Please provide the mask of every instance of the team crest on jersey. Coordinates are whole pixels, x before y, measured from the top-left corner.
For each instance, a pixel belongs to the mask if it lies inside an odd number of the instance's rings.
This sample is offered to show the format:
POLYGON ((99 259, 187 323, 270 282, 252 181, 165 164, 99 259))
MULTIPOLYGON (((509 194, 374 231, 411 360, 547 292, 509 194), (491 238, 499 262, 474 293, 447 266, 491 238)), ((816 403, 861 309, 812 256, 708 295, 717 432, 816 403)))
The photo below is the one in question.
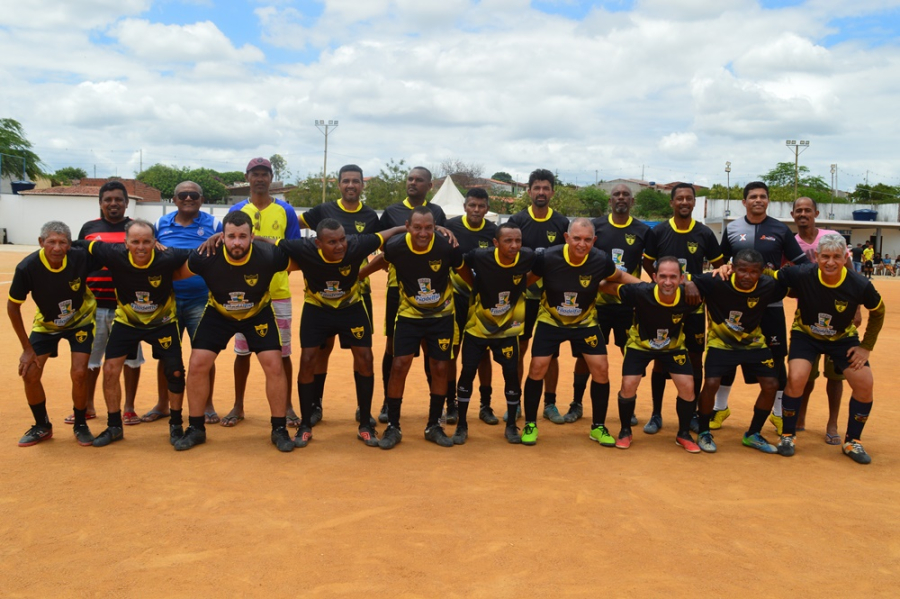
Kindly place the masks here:
POLYGON ((134 311, 140 313, 149 313, 155 311, 157 307, 157 304, 151 302, 151 300, 149 292, 141 291, 135 291, 135 297, 136 301, 131 303, 131 306, 134 311))
POLYGON ((87 339, 88 335, 89 334, 85 331, 78 331, 75 336, 76 340, 78 343, 82 343, 87 339))
POLYGON ((848 303, 847 301, 843 301, 835 300, 835 306, 838 313, 843 313, 846 309, 848 307, 848 303))
POLYGON ((591 280, 591 275, 580 275, 579 277, 579 281, 581 285, 583 288, 587 288, 590 284, 591 280))
POLYGON ((699 334, 695 334, 695 342, 699 345, 704 345, 705 343, 705 334, 703 333, 697 333, 699 334))
POLYGON ((158 341, 160 345, 164 350, 169 348, 172 344, 172 337, 170 336, 165 336, 167 337, 159 338, 158 341))
POLYGON ((833 318, 832 314, 822 313, 818 313, 818 322, 810 327, 811 332, 825 336, 832 336, 837 332, 830 326, 833 318))
POLYGON ((741 324, 742 312, 738 311, 730 311, 727 321, 725 323, 729 328, 737 332, 743 332, 744 328, 741 324))
POLYGON ((438 341, 439 346, 442 351, 446 351, 449 348, 450 344, 450 339, 448 338, 439 338, 438 341))
POLYGON ((518 275, 513 275, 513 276, 512 280, 514 285, 519 285, 522 280, 524 275, 520 274, 516 274, 518 275))
POLYGON ((774 368, 774 359, 766 359, 761 362, 761 363, 769 368, 774 368))
POLYGON ((594 348, 598 346, 599 342, 598 336, 596 334, 589 337, 585 338, 584 337, 584 342, 590 346, 590 347, 594 348))
POLYGON ((673 361, 680 366, 683 366, 686 362, 686 355, 682 354, 677 355, 673 356, 673 361))
POLYGON ((549 242, 554 243, 557 237, 557 232, 555 231, 546 231, 546 235, 549 242))
POLYGON ((345 291, 340 288, 340 281, 326 281, 325 285, 325 289, 321 292, 321 296, 326 299, 337 299, 342 297, 345 295, 345 291))
POLYGON ((364 231, 365 227, 365 223, 363 222, 355 221, 355 227, 357 231, 357 232, 361 233, 364 231))
POLYGON ((272 224, 272 228, 273 230, 277 230, 278 229, 280 225, 279 225, 278 221, 273 221, 272 224))
POLYGON ((759 297, 748 297, 747 300, 747 304, 749 308, 753 308, 757 305, 759 301, 759 297))
POLYGON ((161 274, 156 276, 148 276, 148 280, 152 287, 157 288, 161 284, 162 280, 161 274))
POLYGON ((661 349, 669 345, 671 340, 669 336, 669 329, 658 329, 657 332, 656 338, 649 341, 651 348, 656 349, 661 349))
POLYGON ((564 292, 563 304, 557 307, 557 313, 561 316, 577 316, 581 314, 582 310, 577 302, 578 292, 564 292))
POLYGON ((339 271, 341 275, 345 277, 349 275, 351 271, 351 265, 345 265, 347 266, 343 266, 339 267, 339 271))
POLYGON ((263 337, 267 336, 268 328, 268 323, 264 323, 259 325, 255 325, 254 328, 258 336, 263 337))
POLYGON ((82 282, 80 277, 68 283, 71 289, 76 292, 80 289, 81 285, 82 282))
POLYGON ((418 293, 415 298, 416 303, 421 304, 434 304, 440 299, 440 295, 433 290, 431 280, 430 278, 421 278, 417 280, 419 287, 418 293))
POLYGON ((492 316, 500 316, 511 310, 511 305, 509 300, 510 292, 508 291, 503 291, 498 293, 498 302, 493 308, 489 309, 492 316))
POLYGON ((617 248, 613 248, 611 252, 611 257, 614 265, 620 270, 625 270, 624 263, 624 250, 617 248))
POLYGON ((509 347, 505 347, 501 348, 502 355, 507 359, 511 359, 513 355, 514 350, 514 346, 507 346, 509 347))
POLYGON ((429 265, 431 269, 435 272, 437 272, 440 270, 442 262, 441 260, 437 260, 435 261, 429 261, 429 265))
POLYGON ((625 238, 626 242, 629 246, 634 244, 636 240, 636 236, 633 234, 625 234, 625 238))
POLYGON ((359 327, 354 327, 350 329, 351 334, 357 339, 362 339, 364 335, 365 331, 365 327, 361 326, 359 327))
POLYGON ((258 274, 254 274, 250 275, 244 275, 244 279, 247 284, 252 287, 256 285, 258 281, 258 274))
POLYGON ((488 248, 489 246, 487 241, 485 240, 479 240, 478 245, 479 243, 479 248, 484 249, 488 248))
POLYGON ((687 242, 687 247, 689 252, 692 254, 696 253, 698 249, 698 243, 694 242, 687 242))
POLYGON ((675 325, 676 324, 680 323, 683 317, 683 314, 672 314, 672 321, 675 325))

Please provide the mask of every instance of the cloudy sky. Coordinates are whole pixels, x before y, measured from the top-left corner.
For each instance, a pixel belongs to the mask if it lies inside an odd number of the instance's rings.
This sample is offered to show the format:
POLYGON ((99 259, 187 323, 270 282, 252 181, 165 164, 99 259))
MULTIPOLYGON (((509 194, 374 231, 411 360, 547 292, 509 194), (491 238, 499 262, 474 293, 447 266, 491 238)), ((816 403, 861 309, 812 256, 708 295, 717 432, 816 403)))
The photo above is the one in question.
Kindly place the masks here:
POLYGON ((281 153, 296 176, 321 170, 324 137, 314 125, 315 119, 337 119, 341 125, 329 135, 329 169, 355 162, 374 175, 389 158, 433 167, 450 158, 482 164, 486 175, 505 170, 520 179, 537 166, 555 170, 563 180, 581 184, 620 177, 724 183, 726 160, 732 163, 731 183, 744 183, 793 156, 784 140, 810 140, 800 162, 830 183, 830 164, 838 163, 840 187, 846 189, 863 180, 900 184, 897 125, 900 108, 900 0, 532 0, 32 0, 5 3, 0 15, 0 116, 19 120, 49 170, 76 165, 100 176, 128 176, 155 163, 241 171, 251 156, 281 153))

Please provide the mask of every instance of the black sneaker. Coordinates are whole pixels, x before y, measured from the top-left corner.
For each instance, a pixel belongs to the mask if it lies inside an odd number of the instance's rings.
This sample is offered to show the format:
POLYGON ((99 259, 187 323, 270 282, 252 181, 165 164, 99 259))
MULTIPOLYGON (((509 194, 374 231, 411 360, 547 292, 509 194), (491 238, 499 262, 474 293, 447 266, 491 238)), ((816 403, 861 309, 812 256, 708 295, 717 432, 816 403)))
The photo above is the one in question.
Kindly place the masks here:
POLYGON ((456 424, 458 421, 458 406, 456 400, 447 400, 447 407, 446 411, 444 415, 444 419, 447 424, 456 424))
POLYGON ((479 413, 479 418, 487 424, 490 425, 495 425, 499 423, 499 419, 495 416, 491 407, 489 406, 481 406, 479 413))
POLYGON ((468 430, 467 426, 458 425, 452 439, 453 444, 458 445, 465 444, 468 436, 468 430))
POLYGON ((77 443, 82 446, 92 446, 94 438, 87 424, 78 424, 73 426, 73 430, 77 443))
POLYGON ((123 427, 108 427, 96 437, 92 443, 93 447, 101 447, 109 445, 112 443, 123 439, 123 427))
POLYGON ((871 458, 865 450, 859 440, 851 440, 843 442, 842 449, 843 453, 859 464, 867 464, 871 463, 871 458))
POLYGON ((384 424, 388 423, 389 418, 388 417, 388 405, 384 402, 379 413, 378 420, 379 422, 384 424))
POLYGON ((454 445, 454 441, 449 437, 447 437, 443 429, 440 425, 433 425, 433 426, 426 428, 424 435, 426 440, 431 441, 442 447, 451 447, 454 445))
POLYGON ((661 415, 651 415, 650 419, 643 428, 643 432, 646 434, 655 434, 663 427, 662 419, 661 415))
MULTIPOLYGON (((377 427, 377 422, 375 418, 370 415, 369 422, 368 426, 373 429, 377 427)), ((355 418, 356 422, 360 423, 360 409, 358 408, 356 409, 355 418)))
POLYGON ((323 416, 323 410, 322 405, 318 404, 313 406, 312 412, 310 418, 310 422, 311 426, 315 426, 322 420, 323 416))
POLYGON ((174 447, 175 451, 182 451, 190 449, 197 445, 202 444, 206 442, 206 433, 205 429, 199 429, 192 426, 189 426, 182 437, 175 442, 174 447))
POLYGON ((368 447, 374 447, 379 446, 379 440, 374 426, 360 426, 358 430, 357 438, 365 443, 368 447))
POLYGON ((637 419, 636 415, 632 415, 631 420, 631 426, 637 426, 638 424, 638 417, 637 419))
POLYGON ((509 425, 505 427, 505 436, 508 443, 513 444, 521 444, 521 438, 519 434, 519 429, 515 425, 509 426, 509 425))
POLYGON ((399 427, 391 425, 388 426, 379 442, 379 447, 383 449, 391 449, 401 442, 402 438, 402 433, 399 427))
POLYGON ((294 447, 301 448, 306 447, 309 443, 313 436, 312 431, 310 427, 301 425, 297 430, 297 433, 295 437, 292 442, 294 447))
POLYGON ((574 401, 570 403, 568 412, 563 416, 563 421, 566 423, 573 423, 582 418, 583 414, 583 404, 579 402, 574 402, 574 401))
POLYGON ((179 439, 184 436, 184 430, 183 425, 179 424, 169 424, 170 444, 174 446, 179 439))
POLYGON ((699 433, 699 415, 696 411, 691 418, 689 427, 691 432, 695 433, 699 433))
POLYGON ((18 446, 23 447, 33 446, 42 441, 48 440, 53 437, 52 425, 33 425, 19 441, 18 446))
MULTIPOLYGON (((279 427, 272 430, 271 435, 271 440, 280 452, 289 452, 293 451, 295 444, 294 439, 293 441, 286 427, 279 427)), ((298 436, 299 434, 299 430, 303 430, 303 426, 298 429, 298 436)))

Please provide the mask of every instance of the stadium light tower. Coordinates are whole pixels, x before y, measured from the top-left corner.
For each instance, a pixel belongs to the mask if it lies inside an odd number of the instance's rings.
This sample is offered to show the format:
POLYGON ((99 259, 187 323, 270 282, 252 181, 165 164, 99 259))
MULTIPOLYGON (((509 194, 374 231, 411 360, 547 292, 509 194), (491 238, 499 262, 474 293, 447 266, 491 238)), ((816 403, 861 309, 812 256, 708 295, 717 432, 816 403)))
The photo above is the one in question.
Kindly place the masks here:
POLYGON ((795 156, 795 174, 794 197, 795 202, 798 195, 799 164, 799 154, 806 150, 809 146, 810 142, 807 140, 786 140, 786 146, 793 149, 795 156))
POLYGON ((326 200, 327 176, 327 153, 329 128, 333 129, 337 127, 339 123, 338 120, 316 120, 315 125, 325 135, 324 156, 323 168, 322 187, 322 203, 324 204, 326 200))

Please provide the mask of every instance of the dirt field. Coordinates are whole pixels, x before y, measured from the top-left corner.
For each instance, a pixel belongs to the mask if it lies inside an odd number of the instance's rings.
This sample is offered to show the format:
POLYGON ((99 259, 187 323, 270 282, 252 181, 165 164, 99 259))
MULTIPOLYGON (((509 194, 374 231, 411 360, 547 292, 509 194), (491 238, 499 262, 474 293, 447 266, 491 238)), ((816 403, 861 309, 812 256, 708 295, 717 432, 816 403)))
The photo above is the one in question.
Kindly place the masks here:
MULTIPOLYGON (((732 397, 733 415, 716 435, 719 453, 690 455, 675 445, 674 388, 667 393, 663 431, 652 437, 637 430, 630 451, 603 448, 588 440, 589 419, 561 426, 540 420, 540 442, 534 447, 507 445, 502 426, 489 427, 472 416, 468 444, 448 450, 422 439, 428 404, 420 360, 413 368, 404 403, 404 441, 390 453, 355 441, 355 399, 349 352, 335 353, 326 388, 323 418, 309 447, 282 455, 270 443, 262 374, 254 361, 246 420, 233 429, 210 426, 208 444, 179 454, 168 445, 166 420, 125 428, 126 440, 104 449, 78 447, 62 419, 71 411, 66 344, 44 375, 55 439, 27 449, 15 444, 32 422, 15 369, 20 349, 10 326, 3 325, 0 340, 5 395, 0 422, 0 506, 0 597, 250 597, 275 595, 427 597, 682 596, 701 593, 713 597, 759 592, 772 597, 833 595, 896 596, 900 580, 899 435, 890 432, 900 418, 893 396, 900 380, 894 361, 900 335, 900 280, 877 280, 890 312, 872 361, 876 376, 876 404, 863 439, 874 463, 860 467, 823 442, 826 409, 823 384, 816 391, 795 458, 765 455, 741 446, 740 439, 751 415, 754 390, 738 384, 732 397)), ((220 416, 229 411, 232 398, 231 352, 222 352, 215 397, 220 416)), ((154 370, 145 367, 138 399, 139 414, 155 404, 154 370)), ((560 405, 570 401, 573 361, 567 352, 561 362, 560 405)), ((0 251, 0 278, 6 288, 23 251, 0 251)), ((650 412, 649 380, 640 390, 637 411, 642 427, 650 412)), ((375 281, 376 321, 382 320, 383 277, 375 281)), ((96 435, 106 426, 102 400, 98 393, 99 419, 88 421, 96 435)), ((616 352, 610 358, 614 398, 621 360, 616 352)), ((502 412, 502 387, 497 369, 495 408, 502 412)), ((295 298, 300 297, 302 279, 292 275, 295 298)), ((614 432, 618 425, 614 399, 609 409, 614 432)), ((384 337, 375 338, 375 355, 380 358, 384 337)), ((295 299, 294 345, 300 302, 295 299)), ((774 430, 767 424, 764 433, 774 441, 774 430)), ((380 375, 374 403, 380 406, 380 375)))

